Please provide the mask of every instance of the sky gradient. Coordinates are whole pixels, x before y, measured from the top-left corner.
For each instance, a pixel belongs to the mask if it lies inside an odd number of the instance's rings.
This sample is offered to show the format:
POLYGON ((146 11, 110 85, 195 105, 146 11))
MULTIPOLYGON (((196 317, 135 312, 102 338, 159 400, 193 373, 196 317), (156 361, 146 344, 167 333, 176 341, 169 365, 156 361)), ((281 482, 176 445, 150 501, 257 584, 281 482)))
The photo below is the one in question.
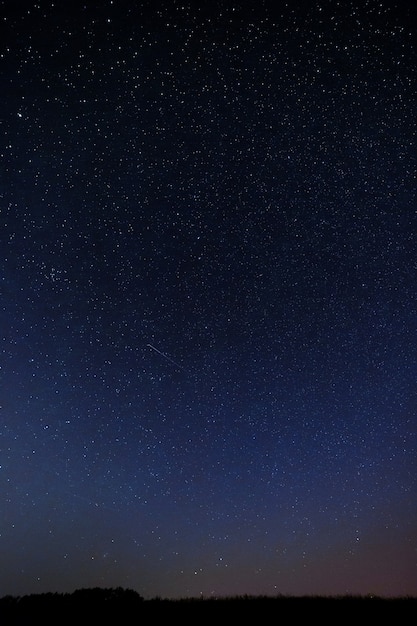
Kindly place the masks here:
POLYGON ((95 586, 133 588, 145 597, 253 594, 340 594, 417 595, 417 273, 415 167, 416 72, 415 21, 410 3, 369 0, 365 2, 135 2, 131 0, 1 2, 0 196, 0 597, 95 586))

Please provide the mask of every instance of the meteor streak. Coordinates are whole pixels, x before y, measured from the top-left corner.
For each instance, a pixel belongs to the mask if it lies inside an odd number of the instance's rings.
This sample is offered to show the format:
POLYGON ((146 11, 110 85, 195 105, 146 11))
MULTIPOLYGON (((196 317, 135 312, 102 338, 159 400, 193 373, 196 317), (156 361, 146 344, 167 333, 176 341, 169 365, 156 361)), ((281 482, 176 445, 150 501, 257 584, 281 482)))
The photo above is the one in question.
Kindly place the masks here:
POLYGON ((177 367, 181 369, 185 369, 183 367, 167 355, 159 350, 151 344, 149 343, 146 345, 149 347, 177 367))

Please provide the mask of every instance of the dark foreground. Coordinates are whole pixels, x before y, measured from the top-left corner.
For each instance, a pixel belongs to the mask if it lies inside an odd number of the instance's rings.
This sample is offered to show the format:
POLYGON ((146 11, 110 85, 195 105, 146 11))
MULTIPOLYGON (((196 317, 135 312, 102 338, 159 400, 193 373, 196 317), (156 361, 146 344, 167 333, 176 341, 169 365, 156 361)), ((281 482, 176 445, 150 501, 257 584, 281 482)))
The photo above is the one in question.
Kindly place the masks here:
POLYGON ((212 619, 255 620, 279 621, 284 624, 295 619, 304 617, 308 620, 316 618, 333 620, 351 618, 396 620, 396 623, 406 623, 417 610, 417 597, 387 599, 369 596, 362 597, 352 596, 331 597, 309 596, 303 597, 281 596, 272 597, 254 596, 224 598, 169 600, 159 599, 145 600, 133 590, 117 589, 80 589, 71 594, 51 593, 18 597, 6 596, 0 599, 0 624, 21 626, 53 624, 82 626, 86 624, 115 625, 119 626, 149 623, 149 620, 165 619, 169 621, 179 619, 186 623, 200 619, 204 621, 212 619))

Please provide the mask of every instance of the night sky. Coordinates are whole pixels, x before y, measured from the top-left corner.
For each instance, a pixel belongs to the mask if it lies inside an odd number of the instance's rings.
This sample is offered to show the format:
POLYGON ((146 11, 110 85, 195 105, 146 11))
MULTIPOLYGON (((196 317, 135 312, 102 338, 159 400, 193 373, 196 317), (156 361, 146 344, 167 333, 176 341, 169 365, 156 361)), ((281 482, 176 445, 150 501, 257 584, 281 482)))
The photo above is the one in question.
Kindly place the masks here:
POLYGON ((413 3, 376 0, 302 2, 236 1, 7 1, 0 2, 0 155, 0 561, 0 596, 118 586, 135 589, 145 598, 249 594, 417 594, 417 210, 415 188, 416 53, 413 3))

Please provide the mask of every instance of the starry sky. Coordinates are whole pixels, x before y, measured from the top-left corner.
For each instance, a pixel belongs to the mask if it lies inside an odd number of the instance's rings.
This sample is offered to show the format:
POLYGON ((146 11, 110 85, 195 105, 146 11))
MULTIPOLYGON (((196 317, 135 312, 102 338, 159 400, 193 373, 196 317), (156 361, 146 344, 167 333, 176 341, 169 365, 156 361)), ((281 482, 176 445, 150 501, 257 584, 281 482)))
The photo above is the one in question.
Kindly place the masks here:
POLYGON ((145 597, 253 594, 417 594, 417 269, 415 173, 416 66, 415 21, 411 2, 323 0, 319 2, 106 0, 14 2, 0 1, 0 196, 0 596, 71 590, 92 586, 133 588, 145 597))

